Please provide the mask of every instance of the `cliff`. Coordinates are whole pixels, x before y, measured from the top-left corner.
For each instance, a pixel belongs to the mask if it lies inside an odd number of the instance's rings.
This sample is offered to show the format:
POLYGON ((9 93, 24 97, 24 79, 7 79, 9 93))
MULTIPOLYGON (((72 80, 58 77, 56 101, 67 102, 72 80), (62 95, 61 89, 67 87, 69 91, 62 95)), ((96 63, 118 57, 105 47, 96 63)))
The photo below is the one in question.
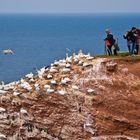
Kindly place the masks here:
POLYGON ((127 140, 138 140, 140 137, 140 107, 139 109, 140 101, 140 61, 132 58, 96 58, 89 55, 84 55, 81 51, 78 55, 74 55, 62 60, 56 61, 49 67, 45 67, 39 70, 37 75, 34 76, 32 73, 28 74, 22 79, 9 84, 0 86, 0 138, 10 140, 84 140, 114 140, 118 139, 127 140))

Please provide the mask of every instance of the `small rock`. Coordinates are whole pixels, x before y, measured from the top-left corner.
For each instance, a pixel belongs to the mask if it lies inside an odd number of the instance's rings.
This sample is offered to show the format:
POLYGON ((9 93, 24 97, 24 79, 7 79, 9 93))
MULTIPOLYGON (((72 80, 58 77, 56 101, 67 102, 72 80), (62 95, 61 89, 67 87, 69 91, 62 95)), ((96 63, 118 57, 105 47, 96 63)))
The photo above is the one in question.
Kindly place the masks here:
POLYGON ((113 72, 117 70, 117 63, 108 63, 110 64, 106 64, 106 67, 107 71, 112 71, 113 72))

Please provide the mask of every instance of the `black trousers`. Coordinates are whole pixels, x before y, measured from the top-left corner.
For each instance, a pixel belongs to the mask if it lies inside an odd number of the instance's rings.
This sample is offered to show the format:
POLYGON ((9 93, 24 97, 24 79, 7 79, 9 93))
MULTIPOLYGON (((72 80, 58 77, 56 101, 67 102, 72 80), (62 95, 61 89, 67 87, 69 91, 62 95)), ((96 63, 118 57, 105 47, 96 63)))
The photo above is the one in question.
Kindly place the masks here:
POLYGON ((112 55, 112 46, 107 46, 107 51, 109 56, 112 55))

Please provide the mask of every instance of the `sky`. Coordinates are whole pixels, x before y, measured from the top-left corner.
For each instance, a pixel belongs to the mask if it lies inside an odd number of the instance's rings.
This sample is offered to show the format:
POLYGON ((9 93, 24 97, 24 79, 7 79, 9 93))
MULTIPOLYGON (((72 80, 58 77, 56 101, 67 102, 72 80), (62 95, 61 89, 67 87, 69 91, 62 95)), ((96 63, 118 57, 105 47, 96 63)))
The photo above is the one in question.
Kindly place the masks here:
POLYGON ((140 0, 0 0, 0 13, 121 13, 119 12, 124 13, 128 12, 131 13, 140 12, 140 0))

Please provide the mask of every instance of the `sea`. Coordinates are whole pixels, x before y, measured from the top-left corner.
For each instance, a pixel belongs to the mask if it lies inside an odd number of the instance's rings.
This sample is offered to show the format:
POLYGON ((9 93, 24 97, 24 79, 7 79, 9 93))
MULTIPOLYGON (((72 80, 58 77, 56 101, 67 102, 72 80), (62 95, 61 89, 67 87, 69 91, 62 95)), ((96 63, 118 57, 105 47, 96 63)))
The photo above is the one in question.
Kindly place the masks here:
POLYGON ((21 79, 25 75, 31 72, 35 74, 37 70, 45 66, 48 66, 56 60, 65 58, 66 53, 70 54, 77 53, 81 50, 86 54, 90 53, 95 56, 100 54, 104 54, 104 42, 105 34, 104 30, 108 27, 116 40, 118 37, 119 44, 121 51, 127 51, 126 40, 123 39, 123 34, 134 26, 140 28, 140 13, 134 14, 130 13, 128 14, 0 14, 0 81, 4 81, 6 83, 21 79), (3 55, 2 50, 9 48, 14 51, 14 55, 3 55))

